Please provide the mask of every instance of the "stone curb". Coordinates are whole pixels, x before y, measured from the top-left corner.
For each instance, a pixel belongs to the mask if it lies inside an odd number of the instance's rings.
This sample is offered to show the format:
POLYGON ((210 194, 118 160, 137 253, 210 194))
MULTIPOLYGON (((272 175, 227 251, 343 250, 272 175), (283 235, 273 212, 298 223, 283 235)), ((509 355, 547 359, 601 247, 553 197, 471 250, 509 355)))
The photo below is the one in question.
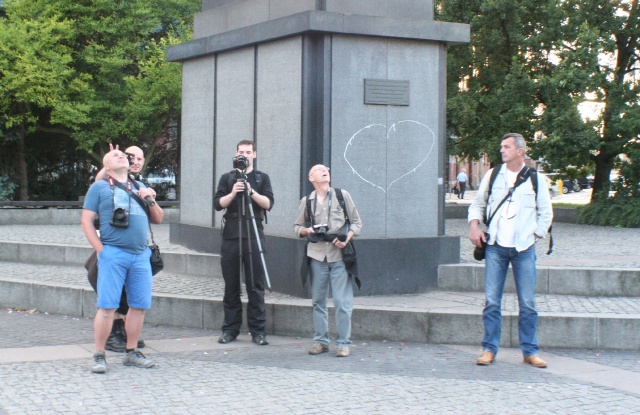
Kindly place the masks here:
MULTIPOLYGON (((640 297, 640 270, 593 268, 577 268, 546 266, 537 265, 538 277, 536 288, 536 294, 543 294, 594 296, 607 296, 640 297)), ((484 292, 484 264, 456 264, 454 265, 440 265, 438 269, 438 290, 445 291, 484 292)), ((512 270, 509 270, 504 292, 516 293, 512 270)))
MULTIPOLYGON (((477 345, 483 334, 483 330, 480 309, 435 307, 427 310, 411 310, 394 307, 355 305, 352 319, 352 337, 366 339, 441 344, 477 345)), ((549 348, 570 348, 638 350, 640 343, 640 315, 630 314, 625 315, 585 313, 540 313, 538 335, 540 343, 549 348)), ((70 316, 92 318, 95 312, 95 294, 92 290, 68 285, 51 285, 6 279, 0 282, 0 303, 4 307, 19 307, 70 316)), ((154 296, 152 309, 147 314, 146 323, 210 329, 218 328, 223 318, 222 301, 195 296, 159 294, 154 296)), ((312 330, 312 308, 309 300, 298 299, 288 300, 267 300, 267 334, 309 337, 312 330)), ((503 324, 502 347, 518 347, 518 317, 516 312, 503 312, 503 324)), ((331 321, 330 330, 335 331, 331 321)))
MULTIPOLYGON (((0 261, 24 263, 56 264, 61 265, 83 265, 93 251, 91 247, 83 246, 61 245, 19 242, 0 242, 0 261)), ((219 255, 204 253, 179 253, 162 251, 162 255, 165 266, 165 270, 181 274, 200 276, 221 276, 220 259, 219 255)))

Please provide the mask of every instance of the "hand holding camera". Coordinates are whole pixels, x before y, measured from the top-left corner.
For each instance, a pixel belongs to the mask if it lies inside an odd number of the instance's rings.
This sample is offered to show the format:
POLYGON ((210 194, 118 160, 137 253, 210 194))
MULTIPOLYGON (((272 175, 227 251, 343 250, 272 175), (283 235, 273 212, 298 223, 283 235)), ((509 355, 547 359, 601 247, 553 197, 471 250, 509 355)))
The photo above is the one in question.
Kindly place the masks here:
POLYGON ((320 241, 324 241, 326 237, 326 233, 328 229, 328 225, 326 224, 319 224, 317 225, 313 225, 311 232, 307 235, 307 237, 308 241, 312 243, 316 243, 320 241))
POLYGON ((237 180, 234 184, 231 190, 231 193, 235 196, 242 195, 244 192, 247 185, 247 182, 243 179, 237 179, 237 180))
POLYGON ((333 242, 337 238, 339 242, 346 243, 347 234, 343 232, 336 234, 331 234, 327 233, 329 228, 327 224, 318 224, 312 226, 312 231, 307 234, 307 240, 312 243, 316 243, 322 241, 329 242, 333 242))

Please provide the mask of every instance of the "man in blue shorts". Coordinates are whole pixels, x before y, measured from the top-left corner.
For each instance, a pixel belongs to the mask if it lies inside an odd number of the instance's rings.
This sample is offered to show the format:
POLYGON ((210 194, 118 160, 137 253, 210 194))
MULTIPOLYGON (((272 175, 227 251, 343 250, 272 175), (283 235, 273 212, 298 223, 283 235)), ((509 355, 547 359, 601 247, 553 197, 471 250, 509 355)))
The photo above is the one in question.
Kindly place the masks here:
POLYGON ((143 324, 145 311, 151 307, 151 291, 153 279, 150 264, 151 251, 148 247, 147 237, 150 223, 162 223, 163 212, 157 203, 147 207, 149 216, 132 194, 136 193, 142 201, 147 197, 153 198, 154 192, 140 183, 133 184, 128 176, 129 164, 126 154, 119 150, 111 150, 103 159, 104 168, 108 176, 108 180, 102 180, 93 184, 86 195, 81 220, 82 229, 89 242, 98 254, 98 290, 97 311, 94 321, 94 334, 96 350, 93 358, 91 371, 95 373, 105 373, 107 369, 105 354, 105 345, 111 330, 116 309, 118 308, 123 287, 126 287, 129 307, 125 325, 127 337, 126 352, 122 362, 126 365, 148 368, 156 365, 154 360, 146 357, 136 349, 143 324), (99 216, 101 232, 99 236, 93 222, 99 216))
MULTIPOLYGON (((126 348, 125 318, 129 308, 126 293, 126 289, 123 287, 119 308, 116 311, 113 324, 112 329, 105 346, 106 350, 117 352, 124 352, 126 348)), ((141 173, 145 163, 144 153, 138 146, 130 146, 123 152, 128 156, 129 164, 129 179, 144 183, 141 173)), ((109 179, 104 167, 97 173, 94 181, 96 182, 109 179)), ((89 281, 95 291, 97 288, 97 275, 94 277, 89 277, 89 281)), ((137 348, 145 348, 144 340, 139 338, 137 348)), ((114 146, 110 144, 110 151, 119 149, 118 145, 114 146)), ((155 200, 155 191, 151 197, 155 200)), ((155 210, 149 213, 154 214, 155 210)))

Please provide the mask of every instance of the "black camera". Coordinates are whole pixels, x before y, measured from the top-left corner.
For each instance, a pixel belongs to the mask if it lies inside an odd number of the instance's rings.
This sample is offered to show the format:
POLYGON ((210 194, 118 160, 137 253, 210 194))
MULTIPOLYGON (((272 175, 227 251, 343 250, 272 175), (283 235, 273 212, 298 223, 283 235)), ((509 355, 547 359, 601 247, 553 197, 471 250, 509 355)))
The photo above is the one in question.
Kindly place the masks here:
POLYGON ((328 226, 325 224, 320 224, 318 225, 313 225, 314 232, 313 233, 309 233, 307 236, 308 241, 312 243, 316 243, 320 241, 325 240, 326 234, 328 230, 328 226))
POLYGON ((119 228, 127 228, 129 224, 129 214, 126 209, 122 208, 117 208, 113 210, 112 215, 110 222, 111 226, 119 228))
POLYGON ((135 156, 134 154, 125 152, 124 154, 127 156, 128 161, 130 165, 132 164, 135 158, 135 156))
POLYGON ((248 159, 244 156, 238 156, 232 158, 233 164, 233 168, 236 169, 241 170, 245 170, 248 166, 248 159))

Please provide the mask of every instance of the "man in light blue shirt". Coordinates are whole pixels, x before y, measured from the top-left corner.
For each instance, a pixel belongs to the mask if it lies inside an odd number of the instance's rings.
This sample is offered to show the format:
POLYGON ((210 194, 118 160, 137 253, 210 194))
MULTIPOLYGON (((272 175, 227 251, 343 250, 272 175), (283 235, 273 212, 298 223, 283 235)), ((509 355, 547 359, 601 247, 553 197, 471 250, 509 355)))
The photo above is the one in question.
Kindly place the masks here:
POLYGON ((466 174, 466 171, 463 167, 460 172, 456 177, 459 187, 459 191, 458 198, 460 199, 464 199, 464 195, 466 190, 466 186, 468 178, 466 174))
POLYGON ((155 193, 140 183, 134 184, 129 176, 129 162, 127 156, 121 150, 112 150, 104 156, 103 163, 108 180, 101 180, 92 184, 85 198, 81 219, 81 224, 84 234, 98 255, 97 305, 98 309, 94 321, 94 335, 96 351, 93 358, 91 371, 95 373, 106 373, 105 345, 111 331, 116 310, 119 306, 123 286, 126 287, 129 308, 125 324, 127 342, 123 361, 124 365, 148 368, 156 366, 154 360, 146 357, 136 349, 143 324, 145 312, 151 307, 151 291, 153 279, 149 258, 151 254, 147 239, 150 223, 161 223, 163 216, 162 210, 157 203, 142 202, 143 199, 152 200, 155 193), (97 216, 100 221, 100 234, 97 233, 94 223, 97 216), (147 204, 144 209, 133 197, 134 191, 141 202, 147 204))

